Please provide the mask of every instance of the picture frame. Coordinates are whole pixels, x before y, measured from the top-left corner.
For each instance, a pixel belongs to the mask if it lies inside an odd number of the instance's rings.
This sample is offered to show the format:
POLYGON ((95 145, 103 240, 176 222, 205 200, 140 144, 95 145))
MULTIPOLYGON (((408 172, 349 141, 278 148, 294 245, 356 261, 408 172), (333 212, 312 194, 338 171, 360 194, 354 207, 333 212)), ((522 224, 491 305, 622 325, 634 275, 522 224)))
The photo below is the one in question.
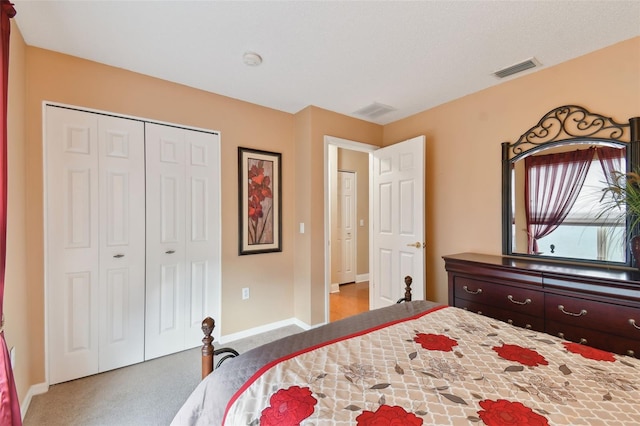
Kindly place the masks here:
POLYGON ((282 252, 282 246, 281 153, 272 152, 242 147, 238 147, 238 182, 239 204, 239 255, 245 255, 274 252, 282 252))

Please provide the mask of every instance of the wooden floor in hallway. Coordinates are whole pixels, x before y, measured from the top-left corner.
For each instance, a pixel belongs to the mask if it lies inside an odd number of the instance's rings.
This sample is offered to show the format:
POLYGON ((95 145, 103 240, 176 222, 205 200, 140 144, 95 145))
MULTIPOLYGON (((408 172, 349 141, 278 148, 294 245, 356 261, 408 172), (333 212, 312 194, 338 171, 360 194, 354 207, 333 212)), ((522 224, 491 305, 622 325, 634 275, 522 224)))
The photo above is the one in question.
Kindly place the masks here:
POLYGON ((364 282, 343 284, 339 287, 340 291, 335 293, 330 293, 330 322, 336 321, 369 310, 369 281, 364 282))

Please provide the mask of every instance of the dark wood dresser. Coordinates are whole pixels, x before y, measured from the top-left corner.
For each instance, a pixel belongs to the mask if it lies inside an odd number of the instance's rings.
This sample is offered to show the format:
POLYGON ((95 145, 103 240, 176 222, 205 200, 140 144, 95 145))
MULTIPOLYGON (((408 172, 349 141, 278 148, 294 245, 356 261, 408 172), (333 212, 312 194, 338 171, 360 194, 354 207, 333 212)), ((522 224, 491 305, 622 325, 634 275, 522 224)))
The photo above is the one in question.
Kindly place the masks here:
POLYGON ((640 357, 640 271, 609 269, 598 266, 584 266, 472 253, 443 256, 448 274, 449 305, 463 308, 519 326, 532 329, 620 354, 640 357))

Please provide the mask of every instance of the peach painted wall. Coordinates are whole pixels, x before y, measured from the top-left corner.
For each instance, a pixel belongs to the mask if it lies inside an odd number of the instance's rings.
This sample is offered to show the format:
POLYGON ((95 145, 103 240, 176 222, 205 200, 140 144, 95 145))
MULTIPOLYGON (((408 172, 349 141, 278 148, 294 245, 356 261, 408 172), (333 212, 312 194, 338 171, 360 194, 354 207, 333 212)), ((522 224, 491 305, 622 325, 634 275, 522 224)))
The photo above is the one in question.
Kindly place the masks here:
MULTIPOLYGON (((293 317, 293 278, 294 158, 294 119, 293 115, 73 57, 27 46, 27 62, 28 84, 26 110, 27 123, 27 225, 30 231, 27 241, 30 307, 33 328, 41 330, 44 323, 43 216, 42 149, 42 104, 45 100, 184 125, 221 131, 222 221, 222 295, 223 317, 217 321, 224 335, 293 317), (282 152, 283 252, 244 256, 238 256, 237 146, 282 152), (250 287, 251 299, 241 300, 241 287, 250 287)), ((33 383, 44 381, 44 346, 41 341, 33 350, 30 365, 33 383)))
POLYGON ((573 103, 624 123, 632 116, 640 116, 640 36, 609 47, 534 73, 517 78, 393 123, 384 127, 384 145, 421 134, 426 136, 426 222, 427 257, 426 268, 427 298, 441 302, 447 302, 447 280, 442 255, 469 251, 501 255, 501 142, 517 140, 522 133, 536 124, 545 113, 556 107, 573 103))
POLYGON ((31 322, 32 318, 29 306, 30 301, 27 284, 27 230, 25 218, 26 206, 26 183, 25 168, 26 164, 25 139, 25 119, 24 115, 25 97, 25 44, 21 34, 14 21, 12 21, 11 35, 7 124, 8 142, 8 149, 7 248, 4 306, 5 324, 5 336, 8 347, 15 347, 15 357, 14 376, 19 399, 24 399, 32 382, 29 361, 29 354, 38 343, 34 341, 34 336, 42 336, 41 327, 33 327, 31 322))
POLYGON ((294 227, 304 222, 306 227, 304 235, 295 231, 294 276, 294 316, 307 324, 311 324, 311 298, 310 275, 312 261, 311 256, 310 220, 312 208, 311 201, 313 197, 311 192, 312 184, 311 175, 308 171, 312 160, 310 142, 311 138, 312 120, 311 108, 306 108, 295 115, 295 138, 296 142, 295 157, 295 220, 294 227))
POLYGON ((296 317, 309 324, 316 325, 325 321, 325 300, 328 295, 324 280, 325 257, 324 242, 324 136, 331 136, 381 146, 382 140, 382 126, 348 117, 334 112, 311 106, 296 114, 296 161, 297 183, 296 192, 296 224, 304 222, 306 230, 305 234, 295 233, 296 254, 295 259, 296 317))

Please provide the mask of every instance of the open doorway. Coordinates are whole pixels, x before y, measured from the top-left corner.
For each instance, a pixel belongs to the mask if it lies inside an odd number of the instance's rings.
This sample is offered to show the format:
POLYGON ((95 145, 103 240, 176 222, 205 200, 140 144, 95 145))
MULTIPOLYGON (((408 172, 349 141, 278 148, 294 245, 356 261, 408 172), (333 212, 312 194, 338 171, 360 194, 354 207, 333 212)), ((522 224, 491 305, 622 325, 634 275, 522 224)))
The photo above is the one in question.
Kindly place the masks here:
POLYGON ((367 153, 369 168, 369 203, 368 226, 358 226, 357 230, 367 227, 369 238, 368 256, 369 308, 373 309, 396 303, 404 289, 404 277, 411 276, 414 284, 412 288, 414 300, 423 299, 426 292, 425 281, 425 244, 424 225, 425 211, 424 136, 417 136, 382 148, 325 135, 325 257, 325 322, 330 320, 329 296, 332 286, 332 262, 331 249, 335 242, 331 234, 331 215, 335 213, 337 201, 332 201, 331 189, 337 186, 339 148, 367 153))
POLYGON ((325 137, 325 196, 327 208, 325 212, 326 248, 326 320, 329 322, 369 310, 369 235, 370 153, 377 147, 337 138, 325 137))

